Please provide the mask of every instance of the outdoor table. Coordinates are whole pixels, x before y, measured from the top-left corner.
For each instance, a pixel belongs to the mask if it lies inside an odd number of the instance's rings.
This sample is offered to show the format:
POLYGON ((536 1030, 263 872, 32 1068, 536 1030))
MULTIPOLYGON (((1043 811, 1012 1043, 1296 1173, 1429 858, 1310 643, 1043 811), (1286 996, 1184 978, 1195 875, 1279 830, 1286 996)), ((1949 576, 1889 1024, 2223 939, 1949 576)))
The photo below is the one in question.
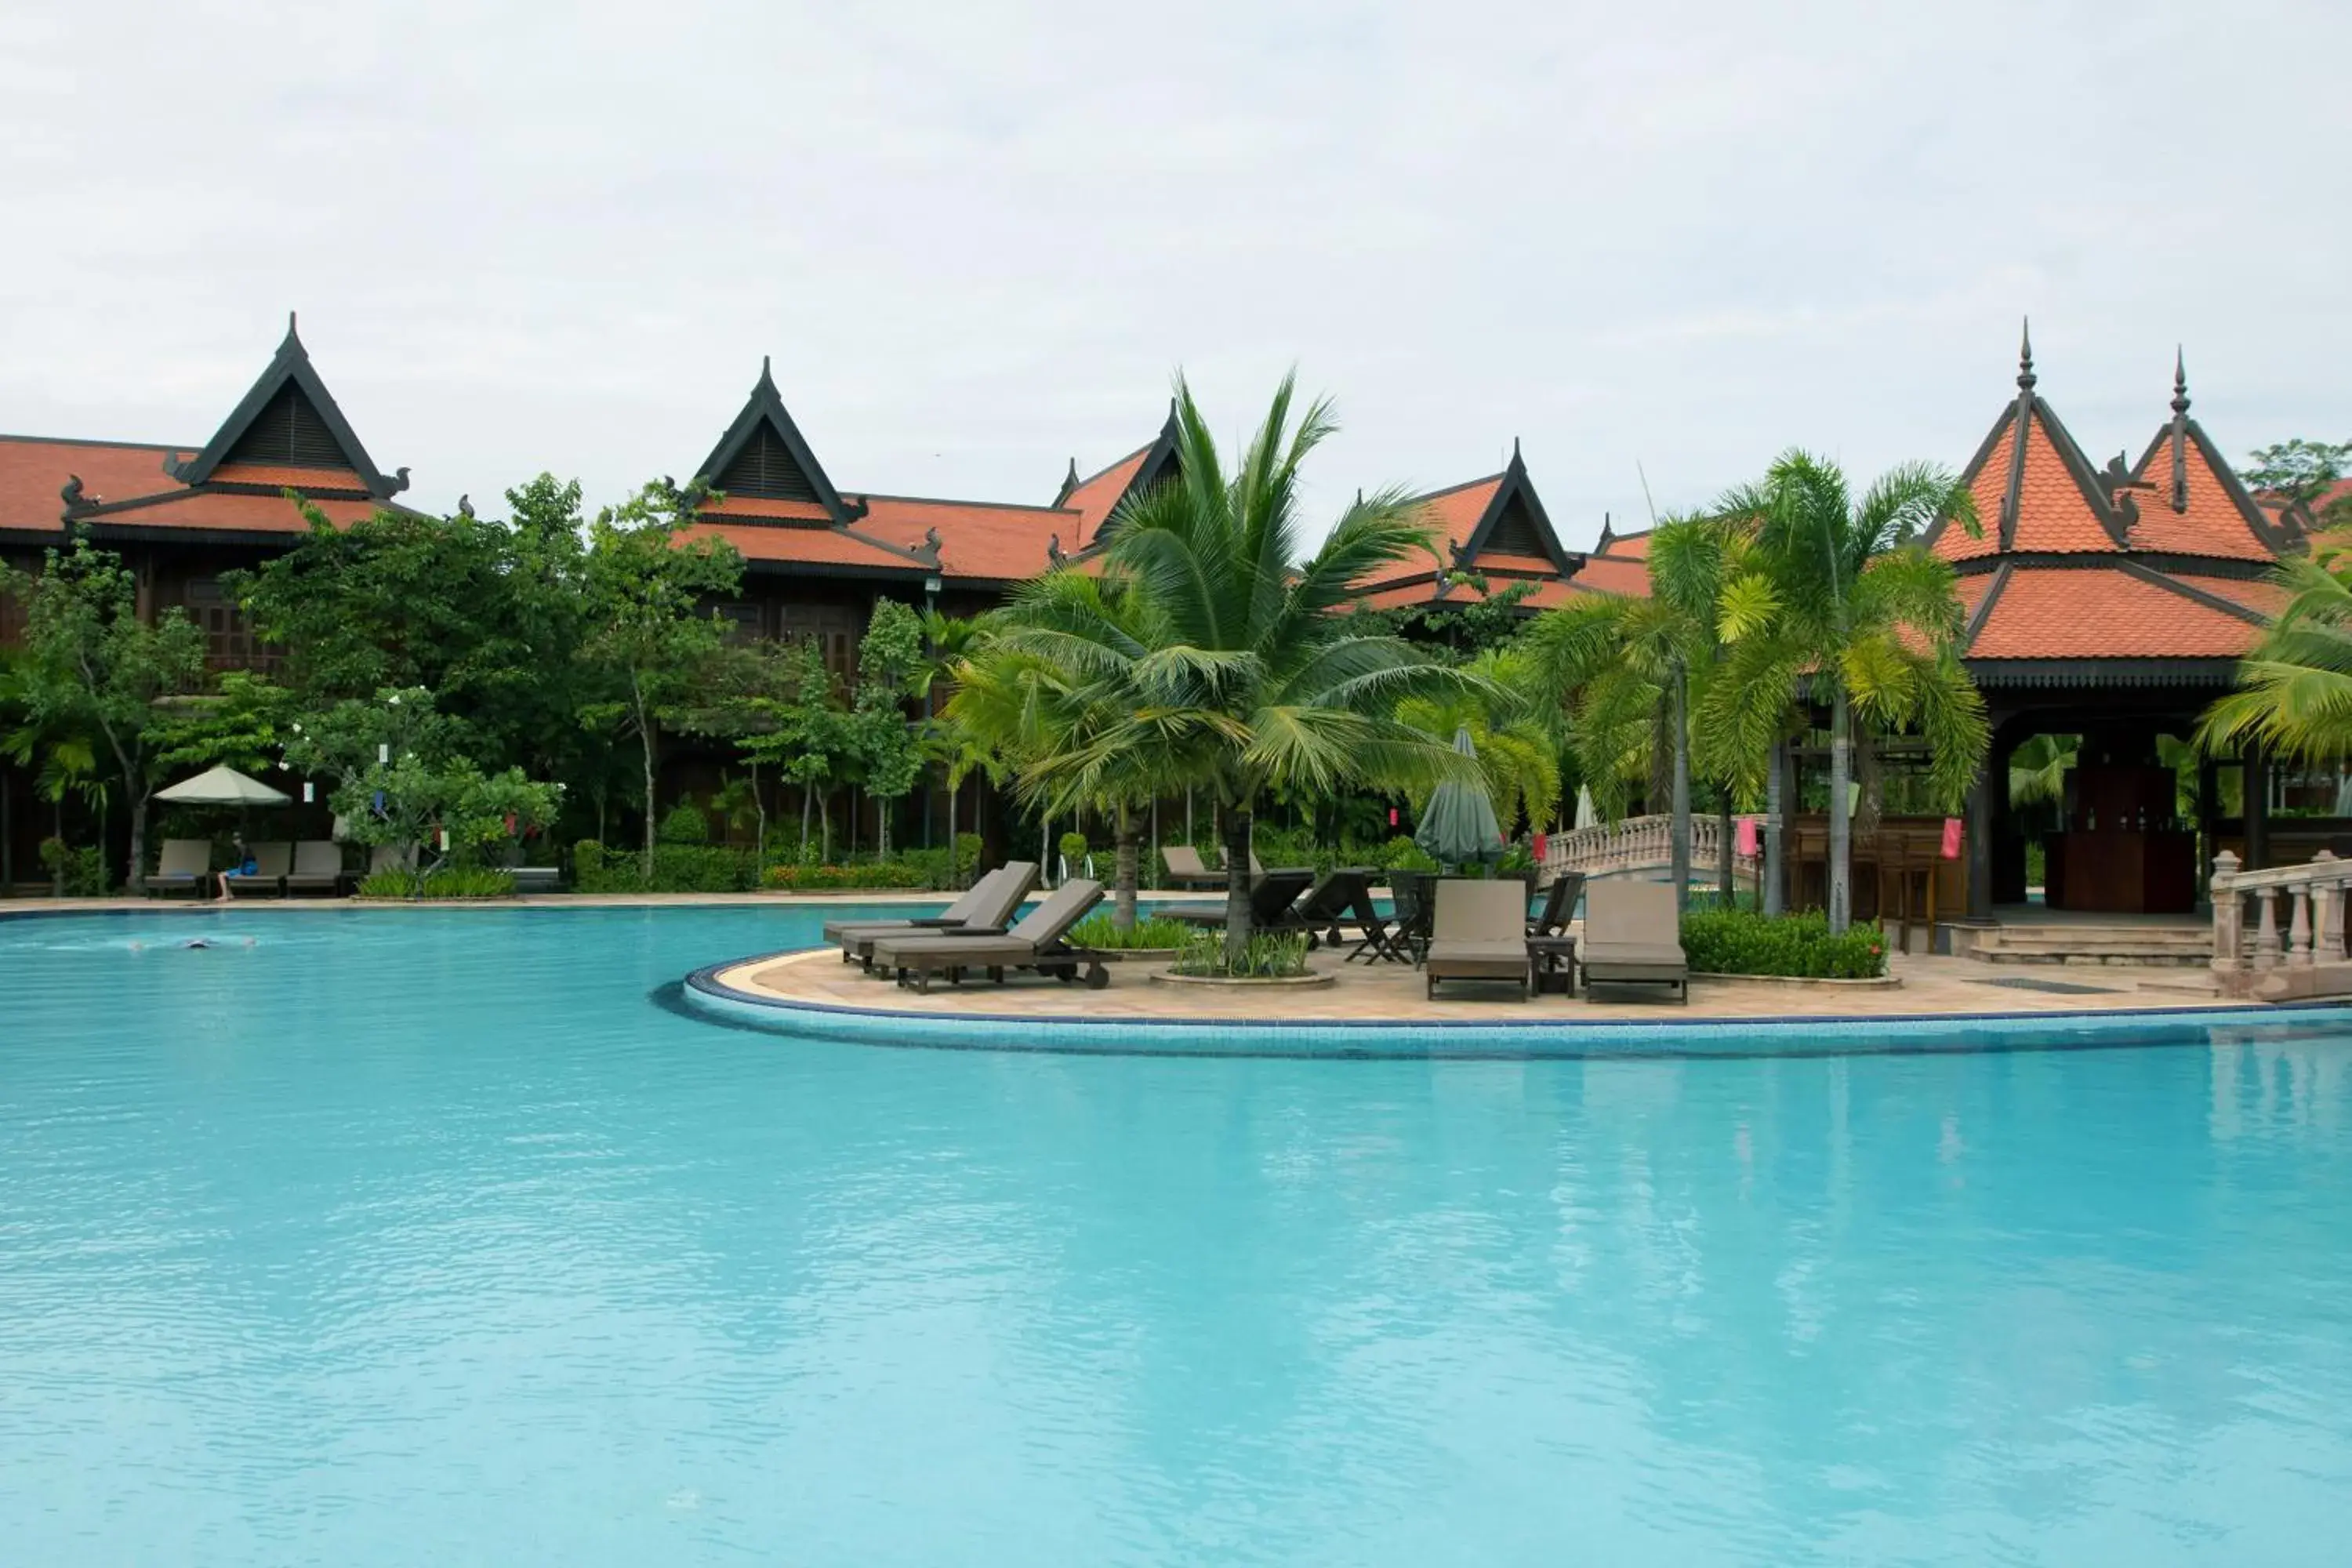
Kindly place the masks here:
POLYGON ((1528 943, 1538 994, 1561 992, 1572 997, 1575 994, 1575 936, 1563 935, 1529 937, 1528 943))

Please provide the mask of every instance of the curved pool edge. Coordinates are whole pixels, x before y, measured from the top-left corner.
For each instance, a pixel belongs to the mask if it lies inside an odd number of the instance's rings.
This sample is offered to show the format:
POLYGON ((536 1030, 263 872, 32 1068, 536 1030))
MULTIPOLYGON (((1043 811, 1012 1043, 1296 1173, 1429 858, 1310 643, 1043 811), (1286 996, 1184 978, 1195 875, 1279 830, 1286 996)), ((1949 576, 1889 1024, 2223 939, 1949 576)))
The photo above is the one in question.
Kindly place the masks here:
POLYGON ((2352 1004, 2224 1003, 2107 1009, 2075 1013, 2006 1012, 1586 1020, 1569 1018, 1409 1020, 1375 1017, 1304 1021, 1274 1017, 1057 1017, 978 1011, 948 1015, 797 999, 747 991, 719 979, 727 972, 826 950, 812 946, 735 958, 699 967, 678 983, 682 1006, 712 1021, 793 1037, 872 1047, 1072 1055, 1266 1058, 1511 1059, 1551 1058, 1784 1058, 2117 1048, 2212 1043, 2218 1030, 2248 1038, 2276 1038, 2352 1026, 2352 1004))

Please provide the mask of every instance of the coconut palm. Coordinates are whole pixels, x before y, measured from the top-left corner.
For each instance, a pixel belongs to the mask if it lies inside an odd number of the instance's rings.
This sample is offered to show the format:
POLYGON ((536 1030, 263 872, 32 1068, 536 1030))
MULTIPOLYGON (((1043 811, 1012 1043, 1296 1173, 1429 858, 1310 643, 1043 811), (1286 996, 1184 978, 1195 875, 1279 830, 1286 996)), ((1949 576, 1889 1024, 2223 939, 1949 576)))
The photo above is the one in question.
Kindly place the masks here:
POLYGON ((2283 559, 2273 576, 2289 598, 2239 669, 2239 689, 2211 705, 2196 734, 2199 746, 2209 753, 2231 752, 2254 740, 2283 756, 2317 764, 2352 758, 2352 536, 2337 534, 2318 540, 2310 557, 2283 559))
POLYGON ((1977 773, 1990 740, 1983 705, 1957 655, 1963 618, 1952 568, 1918 542, 1937 522, 1955 522, 1973 536, 1980 531, 1969 489, 1944 470, 1928 464, 1897 466, 1855 497, 1837 464, 1792 449, 1775 461, 1763 480, 1727 495, 1721 510, 1756 531, 1748 565, 1724 590, 1721 620, 1730 656, 1703 714, 1704 727, 1736 756, 1759 759, 1787 724, 1790 698, 1800 690, 1831 709, 1829 924, 1840 932, 1851 922, 1850 805, 1857 721, 1882 733, 1915 729, 1928 745, 1930 784, 1956 806, 1977 773))
POLYGON ((1547 680, 1543 663, 1527 647, 1488 648, 1465 667, 1484 684, 1442 697, 1414 697, 1399 703, 1395 716, 1399 721, 1448 745, 1458 730, 1469 731, 1496 817, 1507 832, 1523 816, 1535 832, 1548 831, 1557 819, 1561 798, 1565 712, 1547 680))
POLYGON ((1177 384, 1176 477, 1125 501, 1108 521, 1100 571, 1133 584, 1139 618, 1130 625, 1073 600, 998 635, 1007 645, 1057 667, 1104 712, 1125 709, 1066 748, 1030 758, 1025 771, 1057 788, 1060 776, 1092 777, 1126 752, 1164 761, 1162 787, 1207 787, 1221 801, 1228 871, 1226 944, 1236 956, 1249 937, 1249 844, 1254 810, 1269 788, 1328 795, 1349 784, 1405 789, 1473 766, 1444 743, 1394 719, 1398 702, 1477 687, 1478 678, 1397 637, 1352 631, 1338 614, 1381 568, 1430 545, 1413 502, 1399 489, 1358 498, 1303 564, 1297 493, 1300 465, 1335 429, 1327 405, 1318 402, 1293 421, 1294 382, 1287 376, 1230 475, 1187 386, 1177 384))
POLYGON ((1142 816, 1180 761, 1150 734, 1134 745, 1109 747, 1098 743, 1108 734, 1122 733, 1144 697, 1113 667, 1083 674, 1036 650, 1035 643, 1060 647, 1056 634, 1070 626, 1103 629, 1139 644, 1152 642, 1160 629, 1132 579, 1064 568, 1024 584, 969 644, 970 651, 954 670, 956 688, 945 710, 960 755, 1003 757, 1013 766, 1017 796, 1054 816, 1091 807, 1112 819, 1115 836, 1114 926, 1130 930, 1135 922, 1142 816))
POLYGON ((1670 876, 1679 901, 1686 900, 1689 881, 1691 787, 1694 767, 1728 790, 1748 772, 1728 736, 1693 731, 1696 704, 1715 685, 1727 650, 1719 634, 1719 602, 1727 584, 1745 567, 1749 542, 1739 523, 1719 517, 1675 517, 1654 527, 1646 554, 1651 592, 1647 598, 1589 595, 1540 617, 1528 633, 1529 654, 1548 673, 1554 689, 1572 692, 1574 745, 1580 771, 1604 816, 1622 816, 1634 789, 1645 786, 1662 760, 1667 764, 1672 813, 1670 876))

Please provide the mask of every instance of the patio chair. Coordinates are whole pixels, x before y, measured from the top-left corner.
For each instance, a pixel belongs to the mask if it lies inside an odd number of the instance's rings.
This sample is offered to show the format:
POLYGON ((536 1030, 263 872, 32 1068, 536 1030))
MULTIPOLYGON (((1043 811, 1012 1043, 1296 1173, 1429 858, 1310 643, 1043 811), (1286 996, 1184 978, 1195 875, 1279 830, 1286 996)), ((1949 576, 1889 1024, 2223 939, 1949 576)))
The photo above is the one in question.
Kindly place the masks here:
POLYGON ((209 895, 211 843, 203 839, 166 839, 161 846, 157 870, 145 879, 145 892, 151 897, 185 889, 203 898, 209 895))
POLYGON ((1358 951, 1370 942, 1371 930, 1388 923, 1377 912, 1370 889, 1370 868, 1336 868, 1318 880, 1303 900, 1286 912, 1274 929, 1307 932, 1311 947, 1319 942, 1335 948, 1344 943, 1346 928, 1354 928, 1363 939, 1358 951))
POLYGON ((886 938, 931 932, 951 932, 969 935, 1003 935, 1015 912, 1034 889, 1039 876, 1038 863, 1016 860, 986 874, 939 916, 897 920, 846 920, 825 923, 824 940, 841 945, 844 963, 859 963, 871 971, 874 942, 886 938))
POLYGON ((1428 997, 1434 999, 1439 983, 1446 979, 1516 982, 1524 1002, 1531 991, 1531 968, 1527 942, 1527 888, 1517 878, 1487 880, 1446 878, 1436 884, 1432 937, 1423 961, 1428 997))
POLYGON ((1162 847, 1161 855, 1167 865, 1169 885, 1184 889, 1210 889, 1223 887, 1225 879, 1223 872, 1209 868, 1203 861, 1198 849, 1185 844, 1162 847))
POLYGON ((253 874, 227 873, 223 879, 232 892, 248 889, 262 889, 283 896, 285 880, 291 868, 293 847, 290 843, 262 843, 251 847, 251 854, 257 868, 253 874))
POLYGON ((284 879, 285 889, 289 895, 296 891, 322 891, 331 895, 338 891, 343 878, 342 852, 341 846, 330 841, 303 841, 295 847, 291 868, 284 879))
POLYGON ((1542 912, 1528 923, 1527 934, 1531 937, 1548 937, 1564 934, 1584 890, 1586 878, 1584 873, 1561 872, 1549 888, 1542 912))
MULTIPOLYGON (((1254 883, 1250 895, 1250 920, 1254 928, 1265 929, 1282 926, 1292 906, 1316 879, 1311 869, 1283 869, 1267 873, 1254 883)), ((1188 903, 1162 906, 1153 911, 1156 915, 1191 924, 1213 927, 1223 925, 1227 914, 1223 901, 1213 903, 1188 903)))
POLYGON ((956 984, 967 971, 985 971, 995 983, 1003 984, 1007 971, 1027 969, 1067 982, 1077 978, 1083 965, 1087 987, 1098 990, 1109 984, 1108 970, 1098 953, 1066 944, 1067 932, 1106 896, 1102 884, 1091 879, 1073 879, 1044 900, 1019 922, 1003 935, 964 935, 945 931, 878 939, 874 945, 874 965, 891 972, 902 986, 910 984, 926 994, 932 975, 944 973, 956 984))
POLYGON ((1688 963, 1679 939, 1679 918, 1672 885, 1612 879, 1591 884, 1580 956, 1589 1002, 1594 984, 1643 984, 1672 986, 1682 1004, 1688 1001, 1688 963))
POLYGON ((1392 914, 1384 931, 1377 938, 1367 959, 1405 963, 1418 967, 1429 942, 1434 887, 1437 878, 1433 872, 1393 871, 1389 874, 1392 914))

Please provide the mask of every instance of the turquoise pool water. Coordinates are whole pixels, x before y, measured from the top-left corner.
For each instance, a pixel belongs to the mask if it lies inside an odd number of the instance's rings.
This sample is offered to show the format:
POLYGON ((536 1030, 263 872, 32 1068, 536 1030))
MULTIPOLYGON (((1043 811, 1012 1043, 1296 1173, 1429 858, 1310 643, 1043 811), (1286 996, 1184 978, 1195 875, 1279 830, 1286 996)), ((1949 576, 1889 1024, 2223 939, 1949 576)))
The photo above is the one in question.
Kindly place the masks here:
POLYGON ((1148 1058, 864 1048, 724 1027, 664 1009, 653 993, 711 959, 794 944, 819 917, 764 909, 643 911, 298 911, 0 921, 0 1559, 12 1563, 2341 1563, 2352 1504, 2352 1038, 2319 1027, 2136 1049, 1800 1058, 1464 1062, 1148 1058))

